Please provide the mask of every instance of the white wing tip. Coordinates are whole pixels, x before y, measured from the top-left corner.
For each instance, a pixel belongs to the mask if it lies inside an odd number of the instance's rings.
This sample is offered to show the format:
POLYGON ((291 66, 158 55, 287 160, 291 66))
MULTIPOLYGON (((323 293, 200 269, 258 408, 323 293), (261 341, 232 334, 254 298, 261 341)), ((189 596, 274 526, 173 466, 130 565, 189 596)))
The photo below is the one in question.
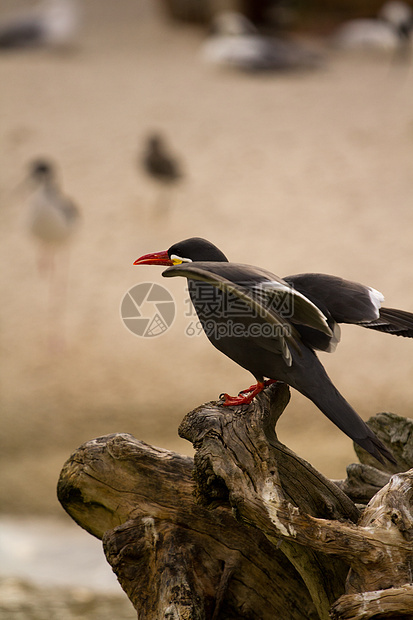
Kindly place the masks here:
POLYGON ((379 315, 379 310, 381 306, 382 302, 384 302, 384 298, 383 294, 379 291, 371 287, 368 288, 371 302, 376 309, 377 311, 377 318, 379 315))

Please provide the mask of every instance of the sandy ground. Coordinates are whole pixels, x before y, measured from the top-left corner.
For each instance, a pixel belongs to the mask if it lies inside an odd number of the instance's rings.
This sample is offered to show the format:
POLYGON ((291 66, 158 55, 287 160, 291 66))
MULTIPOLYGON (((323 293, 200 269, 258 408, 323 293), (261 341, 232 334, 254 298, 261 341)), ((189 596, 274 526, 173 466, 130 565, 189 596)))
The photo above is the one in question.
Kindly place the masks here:
POLYGON ((101 542, 78 527, 70 518, 4 516, 0 515, 0 620, 36 620, 49 618, 53 620, 80 620, 84 618, 104 620, 124 620, 136 618, 136 613, 105 559, 101 542))
POLYGON ((87 590, 83 587, 76 588, 48 587, 39 587, 20 579, 10 578, 0 579, 0 620, 37 620, 41 618, 47 620, 105 620, 136 620, 136 612, 124 594, 117 594, 97 593, 87 590))
MULTIPOLYGON (((212 348, 204 336, 184 336, 194 317, 184 315, 188 309, 184 280, 163 280, 157 267, 133 267, 133 260, 143 253, 167 248, 175 242, 195 234, 211 239, 234 261, 256 264, 282 275, 315 270, 358 280, 383 291, 389 306, 413 310, 412 263, 413 203, 413 66, 393 66, 388 58, 330 55, 325 69, 304 74, 249 76, 204 67, 197 56, 203 33, 199 29, 167 23, 148 2, 84 0, 85 24, 74 52, 65 55, 45 51, 0 55, 0 155, 1 291, 1 510, 9 512, 61 512, 54 493, 59 472, 68 455, 83 442, 106 433, 129 432, 146 442, 191 454, 191 446, 177 437, 177 427, 186 412, 225 391, 234 394, 251 383, 251 376, 212 348), (61 184, 82 210, 82 227, 71 248, 68 297, 65 304, 58 294, 50 311, 48 285, 36 271, 36 245, 27 232, 27 189, 17 188, 26 174, 28 162, 40 154, 52 158, 59 165, 61 184), (140 338, 129 333, 119 317, 122 298, 133 285, 146 281, 166 285, 176 301, 177 317, 172 327, 159 338, 140 338), (181 158, 186 180, 166 200, 136 165, 144 138, 151 129, 162 129, 181 158)), ((383 410, 409 416, 413 413, 413 342, 346 325, 337 353, 321 357, 337 386, 364 418, 383 410)), ((346 465, 354 460, 351 442, 310 403, 295 393, 279 425, 280 439, 330 477, 344 477, 346 465)), ((61 253, 57 281, 62 282, 67 256, 61 253)), ((2 10, 23 2, 1 0, 2 10)))

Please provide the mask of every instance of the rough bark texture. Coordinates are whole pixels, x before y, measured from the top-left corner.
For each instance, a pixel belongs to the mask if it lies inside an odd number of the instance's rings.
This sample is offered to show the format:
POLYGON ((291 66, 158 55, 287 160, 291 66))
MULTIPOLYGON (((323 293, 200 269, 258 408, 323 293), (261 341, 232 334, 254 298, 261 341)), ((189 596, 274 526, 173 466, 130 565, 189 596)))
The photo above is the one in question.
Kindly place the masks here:
POLYGON ((91 533, 104 541, 105 553, 122 586, 135 606, 140 618, 257 618, 254 610, 262 610, 261 618, 271 620, 280 616, 283 609, 289 609, 291 619, 318 618, 304 583, 281 551, 276 549, 261 532, 237 522, 228 506, 210 510, 198 504, 193 494, 193 459, 149 446, 129 435, 117 434, 93 440, 80 447, 70 458, 63 469, 58 487, 59 499, 74 520, 91 533), (274 580, 283 587, 274 587, 274 580))
POLYGON ((332 608, 331 615, 332 619, 349 620, 367 620, 371 618, 412 618, 413 600, 413 586, 407 584, 401 588, 390 588, 386 590, 373 591, 355 595, 343 595, 332 608))
MULTIPOLYGON (((178 432, 195 445, 195 460, 147 445, 128 435, 110 435, 85 443, 70 458, 61 472, 57 496, 68 513, 89 532, 103 540, 106 556, 141 618, 236 619, 321 619, 413 617, 412 571, 413 551, 413 470, 391 477, 392 471, 379 471, 362 452, 363 464, 349 466, 346 481, 330 481, 278 441, 274 426, 289 400, 288 386, 275 383, 247 407, 226 408, 219 402, 208 403, 187 414, 178 432), (369 502, 361 513, 359 504, 369 502)), ((410 439, 413 423, 392 414, 379 414, 379 435, 407 470, 413 462, 410 439)))

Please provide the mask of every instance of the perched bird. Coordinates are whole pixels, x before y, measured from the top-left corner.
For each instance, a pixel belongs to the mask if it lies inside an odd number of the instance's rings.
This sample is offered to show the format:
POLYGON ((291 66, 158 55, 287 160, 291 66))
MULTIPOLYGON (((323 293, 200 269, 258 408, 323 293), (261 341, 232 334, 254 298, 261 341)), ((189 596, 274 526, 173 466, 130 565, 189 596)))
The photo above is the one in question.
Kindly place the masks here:
POLYGON ((234 12, 224 12, 217 15, 213 21, 210 35, 203 44, 201 50, 201 58, 207 63, 235 68, 241 70, 251 72, 274 70, 282 70, 301 69, 318 67, 322 61, 322 56, 297 44, 283 39, 260 35, 254 25, 242 14, 234 12))
POLYGON ((40 4, 32 9, 4 18, 0 23, 0 50, 8 50, 21 48, 66 46, 71 44, 79 26, 79 11, 75 0, 45 0, 40 4))
POLYGON ((216 348, 255 376, 257 383, 235 397, 224 395, 224 405, 240 405, 248 403, 271 382, 278 380, 286 383, 310 399, 335 425, 382 463, 382 455, 394 463, 394 457, 368 427, 334 386, 316 355, 315 350, 333 352, 340 338, 339 323, 351 323, 401 336, 413 337, 413 314, 399 310, 380 307, 383 300, 382 294, 372 288, 329 275, 309 273, 280 278, 262 268, 228 262, 226 256, 213 244, 201 238, 191 238, 170 246, 169 250, 145 255, 135 261, 134 265, 162 265, 170 267, 161 274, 166 277, 182 276, 187 278, 191 300, 207 337, 216 348))
POLYGON ((342 49, 366 51, 379 51, 396 52, 404 55, 408 46, 413 28, 413 10, 407 3, 397 0, 392 0, 384 4, 378 14, 377 18, 365 19, 355 19, 343 24, 332 37, 333 45, 342 49))

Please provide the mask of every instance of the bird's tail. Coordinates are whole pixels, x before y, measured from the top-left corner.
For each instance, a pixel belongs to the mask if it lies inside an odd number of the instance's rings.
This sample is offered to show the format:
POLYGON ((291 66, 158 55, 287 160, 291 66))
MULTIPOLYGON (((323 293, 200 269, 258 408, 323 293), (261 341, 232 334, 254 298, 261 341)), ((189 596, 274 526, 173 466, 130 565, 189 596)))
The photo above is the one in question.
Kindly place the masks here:
POLYGON ((381 308, 379 318, 375 320, 360 324, 364 327, 404 337, 413 338, 413 314, 405 311, 391 308, 381 308))
POLYGON ((324 368, 315 355, 311 365, 311 371, 306 373, 305 377, 301 377, 298 385, 294 385, 295 381, 289 383, 307 397, 339 428, 350 438, 373 456, 380 462, 384 463, 383 456, 391 462, 397 464, 396 460, 392 454, 333 385, 324 368))

